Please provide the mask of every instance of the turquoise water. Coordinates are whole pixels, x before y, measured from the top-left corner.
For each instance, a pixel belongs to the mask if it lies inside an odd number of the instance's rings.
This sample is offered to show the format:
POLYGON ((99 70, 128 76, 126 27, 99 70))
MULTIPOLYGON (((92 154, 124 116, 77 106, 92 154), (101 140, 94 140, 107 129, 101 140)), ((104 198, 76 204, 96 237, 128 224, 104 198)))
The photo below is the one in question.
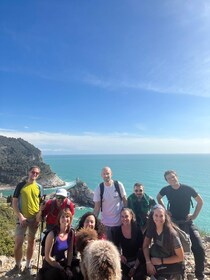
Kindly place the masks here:
MULTIPOLYGON (((65 181, 70 183, 71 182, 78 178, 86 182, 89 188, 93 190, 101 180, 100 174, 101 170, 104 166, 110 166, 113 173, 113 178, 122 182, 126 189, 127 195, 131 194, 135 182, 140 182, 144 184, 146 193, 156 198, 157 194, 162 187, 166 185, 163 175, 166 170, 171 169, 176 170, 179 177, 179 181, 195 188, 203 198, 204 204, 199 216, 194 223, 201 229, 210 232, 210 207, 208 206, 210 199, 210 173, 209 169, 210 165, 210 154, 206 155, 78 155, 46 156, 43 157, 44 162, 50 165, 52 170, 65 181)), ((88 209, 76 209, 76 219, 84 213, 88 209)))

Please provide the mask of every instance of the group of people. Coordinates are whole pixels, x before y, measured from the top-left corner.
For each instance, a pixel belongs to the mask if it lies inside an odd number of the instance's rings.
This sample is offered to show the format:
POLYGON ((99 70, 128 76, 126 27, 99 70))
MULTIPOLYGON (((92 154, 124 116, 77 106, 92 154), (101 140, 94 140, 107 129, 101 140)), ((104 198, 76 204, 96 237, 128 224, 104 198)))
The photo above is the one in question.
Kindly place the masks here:
POLYGON ((13 207, 17 217, 14 254, 16 263, 14 268, 6 274, 9 275, 21 273, 31 276, 31 261, 35 244, 35 237, 40 221, 45 218, 48 232, 46 239, 43 266, 39 272, 40 279, 62 279, 66 280, 75 279, 84 279, 80 269, 76 244, 77 234, 82 228, 91 228, 97 232, 97 238, 111 241, 119 250, 122 274, 122 279, 145 279, 148 275, 156 279, 171 279, 182 280, 184 273, 184 251, 176 228, 178 227, 185 231, 190 236, 195 262, 195 275, 198 280, 205 280, 204 271, 205 253, 199 233, 193 222, 199 214, 203 204, 202 198, 192 187, 179 183, 178 177, 175 171, 171 170, 166 171, 164 175, 168 185, 160 190, 157 196, 157 202, 144 192, 144 186, 140 183, 135 183, 133 192, 127 199, 125 189, 122 183, 112 179, 112 172, 110 167, 103 167, 101 174, 103 181, 96 188, 94 194, 94 211, 83 214, 74 230, 72 224, 74 213, 74 205, 68 197, 65 189, 57 189, 55 198, 49 200, 45 203, 41 203, 43 192, 42 187, 36 182, 40 172, 39 166, 32 166, 29 171, 28 180, 17 185, 13 197, 13 207), (28 245, 26 255, 26 267, 22 270, 21 265, 23 240, 28 227, 28 245), (195 203, 193 215, 190 213, 191 209, 192 197, 195 203), (163 202, 164 195, 168 202, 167 208, 163 202))

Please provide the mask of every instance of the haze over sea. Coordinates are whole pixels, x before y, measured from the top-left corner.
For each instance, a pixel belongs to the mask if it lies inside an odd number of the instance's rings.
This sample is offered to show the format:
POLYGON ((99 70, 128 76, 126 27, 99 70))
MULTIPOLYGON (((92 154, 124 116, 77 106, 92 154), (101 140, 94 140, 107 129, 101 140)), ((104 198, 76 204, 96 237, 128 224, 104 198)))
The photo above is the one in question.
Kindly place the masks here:
MULTIPOLYGON (((164 172, 169 169, 173 169, 177 171, 180 182, 194 187, 201 196, 202 196, 204 203, 203 207, 195 223, 200 229, 210 232, 210 209, 209 205, 210 197, 210 154, 189 154, 185 155, 181 154, 163 155, 155 154, 157 155, 47 155, 43 156, 44 162, 50 165, 52 170, 68 184, 66 185, 71 185, 71 182, 78 178, 85 182, 90 189, 94 190, 97 185, 103 180, 100 175, 101 169, 105 166, 110 166, 113 173, 113 178, 121 181, 124 185, 126 190, 127 196, 132 193, 134 182, 141 182, 145 187, 145 192, 155 198, 160 189, 167 184, 163 176, 164 172)), ((88 209, 76 209, 75 217, 75 221, 88 209)), ((192 208, 191 212, 195 210, 192 208)))

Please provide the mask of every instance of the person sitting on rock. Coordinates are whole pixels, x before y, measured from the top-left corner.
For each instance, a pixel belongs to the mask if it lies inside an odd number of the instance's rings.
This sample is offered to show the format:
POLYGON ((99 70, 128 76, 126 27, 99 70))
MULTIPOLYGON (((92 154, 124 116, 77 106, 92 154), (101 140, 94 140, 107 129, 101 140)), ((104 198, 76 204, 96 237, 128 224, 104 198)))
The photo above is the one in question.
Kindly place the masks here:
POLYGON ((73 278, 73 275, 71 271, 71 266, 73 254, 74 235, 74 231, 71 226, 73 217, 69 208, 60 211, 57 220, 57 224, 52 231, 50 231, 46 238, 45 245, 45 255, 43 263, 43 267, 39 270, 38 279, 41 280, 69 280, 73 278))
POLYGON ((46 218, 46 229, 49 230, 53 229, 53 228, 56 224, 57 218, 59 214, 60 211, 66 208, 69 208, 71 212, 72 216, 74 216, 74 205, 71 200, 67 197, 68 195, 66 189, 62 188, 58 188, 56 191, 55 196, 53 199, 49 199, 46 203, 46 204, 41 205, 39 213, 37 215, 37 221, 39 221, 43 218, 46 218))

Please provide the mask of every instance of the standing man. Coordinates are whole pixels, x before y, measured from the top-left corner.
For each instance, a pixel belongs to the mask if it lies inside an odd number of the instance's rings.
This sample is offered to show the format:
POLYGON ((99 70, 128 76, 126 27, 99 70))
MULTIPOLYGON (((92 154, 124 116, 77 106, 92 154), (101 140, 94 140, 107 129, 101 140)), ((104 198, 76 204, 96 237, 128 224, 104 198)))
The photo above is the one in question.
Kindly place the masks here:
POLYGON ((34 250, 35 246, 35 235, 37 231, 38 227, 38 223, 36 221, 36 215, 39 210, 40 200, 42 196, 42 186, 37 183, 36 180, 40 173, 40 168, 37 166, 32 166, 29 170, 28 179, 18 184, 15 190, 13 195, 13 199, 12 203, 14 211, 17 216, 17 220, 15 236, 15 240, 14 255, 16 263, 14 268, 6 273, 7 276, 11 276, 15 274, 21 274, 22 247, 26 231, 28 228, 28 240, 26 256, 26 266, 23 272, 28 278, 32 275, 31 266, 30 262, 33 255, 34 250))
POLYGON ((95 190, 93 199, 95 203, 94 210, 94 214, 98 217, 100 211, 101 209, 101 222, 105 225, 107 238, 108 240, 113 241, 114 244, 117 245, 117 232, 121 224, 120 214, 123 207, 127 207, 127 202, 125 189, 122 183, 118 181, 112 181, 112 172, 110 167, 103 167, 101 174, 104 182, 99 185, 95 190))
POLYGON ((144 233, 146 229, 146 224, 148 219, 149 213, 151 209, 156 203, 154 199, 150 196, 147 195, 144 191, 144 186, 140 183, 135 183, 134 186, 134 190, 133 194, 130 195, 127 200, 128 208, 132 209, 135 214, 136 218, 136 220, 142 231, 142 233, 144 233))
POLYGON ((192 251, 194 255, 195 263, 195 275, 198 280, 202 280, 205 279, 204 272, 205 253, 199 233, 193 222, 197 217, 203 205, 203 201, 201 197, 192 187, 179 183, 178 178, 176 172, 172 170, 167 170, 164 175, 165 179, 169 184, 169 185, 161 189, 161 190, 157 196, 158 203, 164 206, 162 198, 165 194, 169 203, 169 207, 168 211, 173 221, 178 224, 179 227, 189 233, 191 239, 192 245, 192 251), (190 214, 191 197, 193 197, 197 203, 193 214, 190 214))
POLYGON ((69 208, 71 212, 72 216, 74 216, 74 206, 71 200, 67 197, 68 195, 67 190, 63 188, 59 188, 56 190, 55 197, 56 198, 50 199, 45 204, 41 206, 39 212, 37 216, 37 221, 41 221, 41 218, 45 218, 46 216, 46 229, 49 230, 53 229, 57 222, 57 218, 59 214, 60 211, 66 208, 69 208))

